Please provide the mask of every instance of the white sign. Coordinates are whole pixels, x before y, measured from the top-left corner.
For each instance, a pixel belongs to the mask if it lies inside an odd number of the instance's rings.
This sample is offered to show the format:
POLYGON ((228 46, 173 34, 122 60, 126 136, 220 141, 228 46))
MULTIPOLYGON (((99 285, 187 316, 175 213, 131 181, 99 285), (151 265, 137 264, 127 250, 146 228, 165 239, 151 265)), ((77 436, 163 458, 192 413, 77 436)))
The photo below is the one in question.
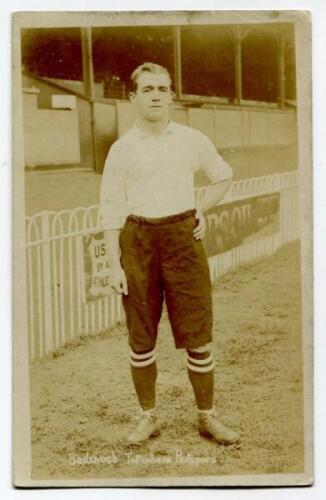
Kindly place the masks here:
POLYGON ((83 243, 82 247, 83 249, 83 294, 85 302, 93 300, 102 296, 111 294, 113 292, 109 284, 110 270, 110 266, 107 254, 106 253, 106 244, 103 236, 103 232, 85 235, 82 239, 83 243))

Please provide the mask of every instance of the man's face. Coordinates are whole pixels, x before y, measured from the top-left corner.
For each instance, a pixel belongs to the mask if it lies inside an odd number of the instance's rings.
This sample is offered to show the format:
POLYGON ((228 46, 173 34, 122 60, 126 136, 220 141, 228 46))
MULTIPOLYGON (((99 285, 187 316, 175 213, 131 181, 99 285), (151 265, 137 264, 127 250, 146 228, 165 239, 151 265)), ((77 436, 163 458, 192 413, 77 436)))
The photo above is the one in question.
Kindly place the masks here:
POLYGON ((129 96, 131 101, 136 107, 141 118, 153 122, 168 119, 169 109, 172 99, 171 83, 169 77, 164 73, 160 73, 156 74, 148 72, 142 72, 137 81, 137 92, 130 92, 129 96))

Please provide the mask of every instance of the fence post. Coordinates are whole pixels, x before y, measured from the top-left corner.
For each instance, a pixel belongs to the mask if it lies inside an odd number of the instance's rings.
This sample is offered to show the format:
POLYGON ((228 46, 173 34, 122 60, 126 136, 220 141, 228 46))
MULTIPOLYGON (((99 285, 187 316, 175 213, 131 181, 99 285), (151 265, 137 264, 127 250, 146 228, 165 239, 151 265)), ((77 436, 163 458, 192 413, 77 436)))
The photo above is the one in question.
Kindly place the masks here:
POLYGON ((44 326, 45 335, 44 342, 44 349, 45 353, 51 352, 54 348, 53 338, 52 311, 51 267, 50 233, 50 227, 49 212, 43 211, 41 218, 41 236, 43 241, 42 246, 42 273, 43 295, 43 304, 44 326))
POLYGON ((287 193, 286 189, 284 185, 280 185, 280 216, 280 228, 281 246, 287 243, 287 205, 288 205, 286 197, 287 193))

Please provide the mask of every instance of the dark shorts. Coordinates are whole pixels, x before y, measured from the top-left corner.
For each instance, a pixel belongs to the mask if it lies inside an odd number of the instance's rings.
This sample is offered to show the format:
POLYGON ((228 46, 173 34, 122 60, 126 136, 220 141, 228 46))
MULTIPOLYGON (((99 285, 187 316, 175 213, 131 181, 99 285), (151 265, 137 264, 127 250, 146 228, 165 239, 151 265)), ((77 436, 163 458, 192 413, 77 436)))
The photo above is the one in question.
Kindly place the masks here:
POLYGON ((128 217, 120 235, 121 263, 126 274, 128 286, 128 295, 123 297, 123 301, 129 333, 129 344, 136 353, 155 348, 158 325, 162 312, 163 300, 165 300, 176 347, 189 349, 198 347, 212 340, 212 306, 210 274, 206 254, 201 241, 194 240, 193 231, 197 223, 194 209, 184 213, 157 219, 147 219, 132 215, 128 217))

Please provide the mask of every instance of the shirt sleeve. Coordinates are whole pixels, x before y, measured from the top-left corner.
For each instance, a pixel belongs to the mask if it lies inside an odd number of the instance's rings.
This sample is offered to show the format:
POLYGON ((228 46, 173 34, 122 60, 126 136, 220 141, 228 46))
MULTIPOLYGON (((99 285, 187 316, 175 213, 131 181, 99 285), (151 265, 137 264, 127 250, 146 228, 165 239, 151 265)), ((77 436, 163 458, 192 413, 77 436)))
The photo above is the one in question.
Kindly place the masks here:
POLYGON ((232 170, 228 163, 220 156, 212 142, 203 134, 201 134, 199 143, 198 156, 199 168, 205 173, 209 180, 211 184, 215 184, 223 180, 230 179, 232 178, 233 174, 232 170))
POLYGON ((116 144, 111 147, 105 162, 101 185, 100 200, 100 205, 101 223, 103 230, 117 229, 121 229, 124 223, 126 210, 126 202, 125 179, 126 166, 123 157, 116 144))

